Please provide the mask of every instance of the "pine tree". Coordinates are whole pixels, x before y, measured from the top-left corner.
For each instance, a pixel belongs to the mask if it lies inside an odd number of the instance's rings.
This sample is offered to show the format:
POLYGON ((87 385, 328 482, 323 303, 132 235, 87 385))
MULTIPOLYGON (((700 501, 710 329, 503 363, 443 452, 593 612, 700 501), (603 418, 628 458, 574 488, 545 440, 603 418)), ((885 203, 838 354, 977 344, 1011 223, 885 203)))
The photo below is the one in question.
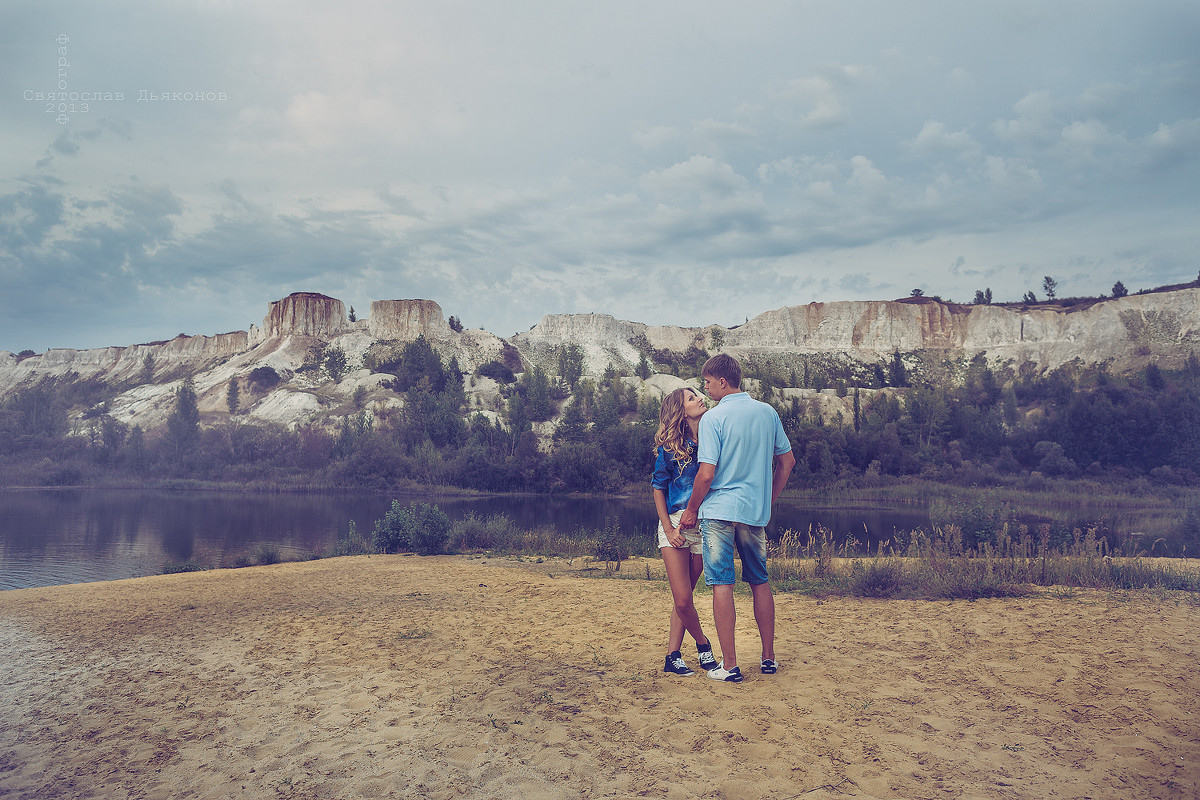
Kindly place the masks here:
POLYGON ((167 419, 167 441, 173 452, 176 461, 181 461, 193 452, 199 440, 199 422, 200 416, 193 378, 189 376, 183 382, 176 394, 176 409, 167 419))
POLYGON ((582 375, 584 363, 584 354, 582 349, 578 344, 570 343, 560 349, 558 355, 558 366, 559 376, 573 392, 577 383, 582 375))

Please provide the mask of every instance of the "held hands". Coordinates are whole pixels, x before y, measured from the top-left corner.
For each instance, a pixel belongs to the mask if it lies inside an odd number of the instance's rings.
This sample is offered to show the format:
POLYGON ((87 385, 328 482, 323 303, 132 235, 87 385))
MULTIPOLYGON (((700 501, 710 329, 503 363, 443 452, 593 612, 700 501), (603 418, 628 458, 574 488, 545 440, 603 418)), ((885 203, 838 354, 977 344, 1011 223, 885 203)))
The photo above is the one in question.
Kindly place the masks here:
POLYGON ((672 528, 666 531, 666 538, 670 545, 675 548, 681 548, 687 545, 685 537, 681 534, 677 528, 672 528))
POLYGON ((697 527, 697 513, 689 509, 685 509, 680 519, 679 529, 693 529, 697 527))

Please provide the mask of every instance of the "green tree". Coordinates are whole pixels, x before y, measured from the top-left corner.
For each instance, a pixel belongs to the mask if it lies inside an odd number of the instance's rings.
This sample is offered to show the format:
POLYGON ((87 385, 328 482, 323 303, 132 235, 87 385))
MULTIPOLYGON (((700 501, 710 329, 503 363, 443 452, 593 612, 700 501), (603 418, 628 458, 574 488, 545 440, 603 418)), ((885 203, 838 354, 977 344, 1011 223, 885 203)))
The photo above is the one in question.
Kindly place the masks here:
POLYGON ((490 378, 501 384, 512 384, 516 379, 512 370, 504 364, 497 361, 490 361, 481 365, 477 371, 480 376, 490 378))
POLYGON ((120 452, 125 444, 129 431, 128 426, 107 414, 103 414, 99 419, 99 433, 97 459, 103 463, 112 463, 116 461, 120 452))
POLYGON ((406 507, 402 507, 399 500, 394 500, 390 509, 382 520, 377 520, 373 533, 373 544, 380 553, 391 553, 410 551, 423 555, 443 552, 449 537, 451 526, 448 518, 436 505, 412 503, 406 507))
POLYGON ((346 354, 341 348, 334 346, 329 346, 325 351, 323 356, 322 365, 325 372, 335 383, 340 382, 341 378, 345 375, 348 369, 348 363, 346 354))
POLYGON ((583 410, 583 403, 578 399, 574 399, 566 405, 559 423, 554 433, 555 442, 583 442, 587 437, 587 426, 583 410))
POLYGON ((133 471, 140 474, 145 472, 148 468, 150 463, 150 455, 145 443, 143 429, 135 424, 129 434, 124 453, 124 460, 133 471))
POLYGON ((1044 292, 1049 300, 1056 300, 1057 282, 1052 276, 1044 276, 1042 286, 1044 292))
POLYGON ((621 399, 617 394, 613 381, 608 381, 597 389, 595 400, 594 428, 598 431, 606 430, 617 425, 620 420, 621 399))
POLYGON ((153 382, 155 367, 155 360, 152 354, 147 354, 142 361, 142 368, 137 381, 140 384, 148 384, 153 382))
POLYGON ((1121 298, 1128 295, 1128 290, 1122 282, 1119 280, 1114 283, 1112 290, 1112 294, 1113 298, 1121 298))
POLYGON ((578 344, 570 343, 560 348, 558 354, 558 372, 561 379, 573 392, 577 383, 582 375, 584 363, 584 352, 578 344))
POLYGON ((645 354, 646 353, 641 353, 638 365, 637 366, 636 373, 640 379, 645 380, 649 378, 653 373, 653 371, 645 354))
POLYGON ((268 390, 274 389, 281 382, 282 378, 274 368, 265 365, 254 368, 248 378, 251 385, 257 388, 268 390))
POLYGON ((236 378, 231 380, 228 387, 226 400, 228 409, 231 416, 237 415, 239 411, 239 386, 236 378))
POLYGON ((549 379, 545 371, 538 367, 534 367, 531 371, 526 373, 524 379, 526 410, 530 420, 537 422, 542 422, 550 419, 554 414, 554 407, 550 397, 549 379))
POLYGON ((199 440, 200 431, 199 424, 200 416, 193 378, 189 375, 181 384, 176 394, 176 410, 168 417, 166 441, 175 461, 182 461, 194 454, 199 440))
POLYGON ((904 387, 908 386, 908 380, 906 368, 898 350, 894 352, 888 375, 888 385, 895 387, 904 387))

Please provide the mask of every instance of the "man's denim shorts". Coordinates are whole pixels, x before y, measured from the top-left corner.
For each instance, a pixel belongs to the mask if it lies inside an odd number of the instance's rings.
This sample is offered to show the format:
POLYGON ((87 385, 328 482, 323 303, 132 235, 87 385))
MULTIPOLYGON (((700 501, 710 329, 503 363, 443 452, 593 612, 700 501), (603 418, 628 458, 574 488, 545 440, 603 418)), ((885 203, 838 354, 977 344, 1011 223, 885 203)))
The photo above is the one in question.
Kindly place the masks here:
POLYGON ((768 575, 766 566, 767 546, 765 528, 747 525, 743 523, 703 518, 700 522, 703 542, 703 556, 705 581, 708 586, 735 584, 734 555, 735 547, 742 563, 742 576, 745 583, 755 585, 768 583, 768 575))

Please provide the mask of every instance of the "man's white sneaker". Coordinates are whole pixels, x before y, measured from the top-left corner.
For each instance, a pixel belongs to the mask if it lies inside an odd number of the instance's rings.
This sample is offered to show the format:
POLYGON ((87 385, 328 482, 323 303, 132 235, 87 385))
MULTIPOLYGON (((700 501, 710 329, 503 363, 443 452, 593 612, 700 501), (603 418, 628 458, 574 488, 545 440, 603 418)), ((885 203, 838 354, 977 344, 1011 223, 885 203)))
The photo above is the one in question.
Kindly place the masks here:
POLYGON ((742 682, 743 678, 739 667, 735 666, 732 670, 725 670, 723 664, 723 660, 720 665, 708 671, 708 677, 715 680, 735 683, 742 682))

